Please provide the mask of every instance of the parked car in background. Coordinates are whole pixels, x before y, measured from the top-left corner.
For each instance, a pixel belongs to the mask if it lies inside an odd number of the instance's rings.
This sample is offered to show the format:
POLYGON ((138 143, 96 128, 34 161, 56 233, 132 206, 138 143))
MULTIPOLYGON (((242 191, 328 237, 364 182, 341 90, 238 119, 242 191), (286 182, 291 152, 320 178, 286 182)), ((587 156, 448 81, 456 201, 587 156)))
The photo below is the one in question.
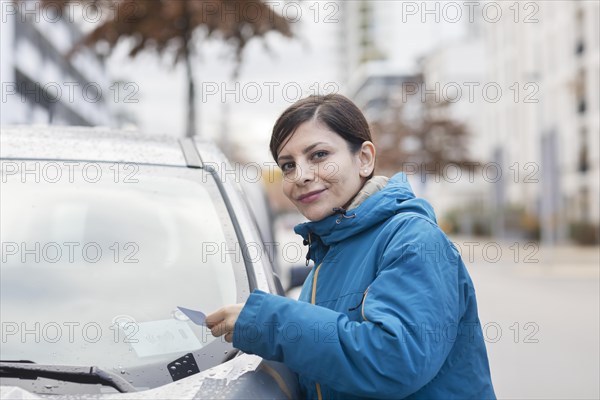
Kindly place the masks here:
POLYGON ((205 326, 193 323, 178 307, 201 311, 207 314, 227 304, 244 301, 254 288, 281 295, 281 288, 263 244, 258 222, 263 217, 247 202, 239 184, 223 178, 215 166, 229 163, 214 144, 199 140, 143 136, 135 133, 93 128, 38 127, 2 127, 0 153, 0 231, 2 250, 0 289, 0 317, 2 325, 0 392, 1 399, 92 395, 96 398, 295 398, 299 394, 295 375, 283 365, 239 352, 221 338, 215 339, 205 326))

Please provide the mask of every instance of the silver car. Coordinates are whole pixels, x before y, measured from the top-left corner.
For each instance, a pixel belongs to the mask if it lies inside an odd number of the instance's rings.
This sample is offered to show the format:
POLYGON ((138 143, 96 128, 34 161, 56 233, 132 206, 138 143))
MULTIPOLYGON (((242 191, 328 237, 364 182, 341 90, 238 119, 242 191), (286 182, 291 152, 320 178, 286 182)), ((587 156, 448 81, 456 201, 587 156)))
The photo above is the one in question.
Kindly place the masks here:
POLYGON ((228 161, 212 143, 197 140, 142 136, 136 133, 89 128, 41 127, 2 128, 0 154, 1 161, 0 220, 2 255, 0 275, 0 317, 3 331, 0 346, 0 395, 1 399, 74 396, 108 399, 193 398, 296 398, 299 392, 295 374, 282 365, 239 352, 221 338, 215 339, 197 317, 232 303, 243 302, 254 288, 277 294, 283 294, 257 223, 257 217, 243 195, 239 177, 222 174, 220 169, 231 169, 228 161), (186 309, 198 312, 192 316, 186 309))

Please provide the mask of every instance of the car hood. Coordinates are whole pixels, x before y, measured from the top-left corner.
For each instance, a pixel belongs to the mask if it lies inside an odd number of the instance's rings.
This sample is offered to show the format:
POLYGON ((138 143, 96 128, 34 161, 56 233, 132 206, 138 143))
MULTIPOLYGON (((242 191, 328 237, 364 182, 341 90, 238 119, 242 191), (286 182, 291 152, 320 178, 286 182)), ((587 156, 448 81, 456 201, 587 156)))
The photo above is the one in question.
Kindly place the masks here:
MULTIPOLYGON (((290 399, 299 398, 300 394, 297 379, 294 373, 280 363, 264 360, 256 355, 241 354, 230 361, 175 382, 153 389, 138 392, 107 394, 92 394, 77 397, 81 399, 122 400, 128 399, 133 400, 176 398, 181 399, 258 399, 271 398, 290 399)), ((0 398, 4 400, 29 399, 35 400, 48 398, 27 391, 19 387, 9 386, 1 386, 0 391, 0 398)), ((51 398, 58 400, 72 399, 73 395, 58 395, 51 398)))

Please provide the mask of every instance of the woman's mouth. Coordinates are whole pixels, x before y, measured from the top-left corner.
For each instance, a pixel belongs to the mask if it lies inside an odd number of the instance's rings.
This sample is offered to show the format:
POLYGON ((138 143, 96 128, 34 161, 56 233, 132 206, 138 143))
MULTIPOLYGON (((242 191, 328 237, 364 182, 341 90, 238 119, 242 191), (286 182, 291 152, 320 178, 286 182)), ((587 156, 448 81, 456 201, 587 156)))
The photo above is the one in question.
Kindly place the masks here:
POLYGON ((322 190, 313 191, 302 195, 297 198, 298 201, 305 204, 310 203, 318 199, 320 196, 326 189, 322 189, 322 190))

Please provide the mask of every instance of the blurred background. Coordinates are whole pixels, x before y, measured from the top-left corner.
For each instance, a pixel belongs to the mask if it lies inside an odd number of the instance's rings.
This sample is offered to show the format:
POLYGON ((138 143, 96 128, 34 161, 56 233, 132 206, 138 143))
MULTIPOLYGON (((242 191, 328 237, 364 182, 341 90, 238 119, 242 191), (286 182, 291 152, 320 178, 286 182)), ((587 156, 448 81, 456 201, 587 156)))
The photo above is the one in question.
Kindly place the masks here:
MULTIPOLYGON (((215 141, 238 167, 241 180, 245 165, 259 166, 273 210, 278 243, 298 241, 291 228, 303 220, 281 193, 281 175, 267 151, 271 129, 278 115, 295 101, 310 94, 342 93, 357 103, 371 124, 378 153, 377 174, 390 175, 404 170, 417 194, 434 204, 440 226, 450 235, 464 257, 475 283, 498 398, 600 398, 600 272, 600 2, 594 0, 546 1, 263 1, 39 0, 23 1, 1 0, 0 69, 2 85, 1 124, 106 126, 154 134, 198 136, 215 141)), ((277 254, 283 264, 302 263, 303 255, 277 254)))

